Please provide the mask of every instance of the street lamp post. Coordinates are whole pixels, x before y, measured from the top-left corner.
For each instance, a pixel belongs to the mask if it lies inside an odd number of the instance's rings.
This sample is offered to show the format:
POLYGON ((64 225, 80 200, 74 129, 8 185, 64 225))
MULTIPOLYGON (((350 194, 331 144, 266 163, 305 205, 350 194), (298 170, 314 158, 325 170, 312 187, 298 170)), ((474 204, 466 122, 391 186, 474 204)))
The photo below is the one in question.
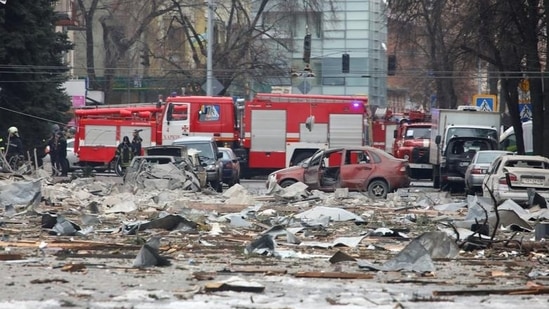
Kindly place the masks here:
POLYGON ((213 83, 212 60, 213 38, 213 0, 208 0, 207 6, 208 13, 207 36, 207 65, 206 88, 206 94, 209 96, 213 95, 213 83))

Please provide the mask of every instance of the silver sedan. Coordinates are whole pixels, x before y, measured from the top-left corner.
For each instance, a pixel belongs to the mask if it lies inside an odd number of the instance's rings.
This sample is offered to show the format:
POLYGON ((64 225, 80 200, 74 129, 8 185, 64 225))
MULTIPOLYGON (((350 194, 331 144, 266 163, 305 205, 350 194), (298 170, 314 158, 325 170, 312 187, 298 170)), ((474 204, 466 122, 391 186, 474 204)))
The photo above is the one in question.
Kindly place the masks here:
POLYGON ((482 192, 482 184, 487 170, 492 162, 497 158, 502 155, 513 154, 512 152, 501 150, 484 150, 482 151, 478 151, 473 158, 465 173, 465 189, 468 194, 473 194, 477 192, 482 192))

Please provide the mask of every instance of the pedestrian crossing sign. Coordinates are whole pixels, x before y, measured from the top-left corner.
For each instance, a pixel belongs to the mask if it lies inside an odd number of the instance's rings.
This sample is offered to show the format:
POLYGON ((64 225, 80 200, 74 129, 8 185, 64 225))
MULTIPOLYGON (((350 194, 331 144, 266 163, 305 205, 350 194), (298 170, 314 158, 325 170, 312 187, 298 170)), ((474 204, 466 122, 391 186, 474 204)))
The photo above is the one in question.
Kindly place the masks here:
POLYGON ((532 119, 532 115, 531 104, 519 104, 519 114, 522 122, 523 121, 527 121, 532 119))
POLYGON ((476 94, 478 95, 473 95, 473 105, 476 106, 482 111, 496 112, 498 111, 497 98, 495 95, 483 94, 476 94))

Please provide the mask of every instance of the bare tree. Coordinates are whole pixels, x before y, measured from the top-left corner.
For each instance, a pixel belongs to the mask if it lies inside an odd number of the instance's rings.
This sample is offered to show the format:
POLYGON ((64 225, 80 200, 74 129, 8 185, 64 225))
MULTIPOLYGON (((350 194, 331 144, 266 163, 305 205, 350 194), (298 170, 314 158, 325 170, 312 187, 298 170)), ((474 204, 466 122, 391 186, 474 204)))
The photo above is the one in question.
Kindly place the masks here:
MULTIPOLYGON (((214 9, 215 16, 213 46, 213 69, 215 78, 222 84, 223 88, 218 94, 225 95, 229 89, 236 81, 241 88, 249 87, 248 83, 253 79, 259 82, 275 78, 288 79, 290 75, 291 61, 287 56, 289 52, 294 50, 293 40, 288 39, 291 35, 290 28, 297 23, 297 11, 301 14, 305 11, 306 18, 319 20, 319 15, 324 9, 325 1, 317 0, 291 1, 262 0, 253 2, 253 7, 249 7, 249 1, 237 0, 226 1, 218 0, 214 9)), ((170 28, 159 44, 169 44, 169 35, 172 31, 184 33, 183 49, 191 55, 189 62, 178 62, 172 60, 168 54, 154 53, 153 57, 164 61, 171 66, 166 69, 168 80, 179 80, 188 81, 184 85, 191 94, 204 94, 198 82, 205 80, 206 52, 206 39, 193 23, 190 7, 197 7, 196 1, 182 1, 172 0, 175 7, 170 20, 170 28)), ((326 3, 334 10, 331 0, 326 3)))
POLYGON ((108 98, 120 61, 124 61, 127 67, 122 69, 126 70, 119 75, 132 74, 131 64, 135 62, 133 58, 141 52, 140 46, 135 46, 138 42, 143 43, 142 37, 152 22, 158 17, 170 12, 174 9, 173 3, 168 0, 152 0, 140 2, 117 0, 105 9, 110 13, 102 16, 99 20, 103 29, 103 42, 105 50, 105 96, 108 98))
MULTIPOLYGON (((405 45, 412 46, 414 51, 424 54, 428 60, 428 66, 425 71, 415 70, 424 76, 415 75, 425 80, 429 76, 433 85, 436 94, 437 106, 441 108, 455 108, 458 104, 458 91, 469 88, 470 73, 473 68, 471 58, 460 47, 469 35, 462 27, 463 22, 467 15, 467 8, 462 1, 451 1, 413 0, 411 1, 392 1, 389 6, 390 10, 389 18, 393 20, 394 30, 400 34, 398 39, 403 41, 405 45)), ((427 87, 427 82, 421 83, 427 87)))
POLYGON ((95 68, 95 62, 94 39, 93 26, 95 15, 97 8, 99 0, 93 0, 89 3, 89 7, 86 6, 86 0, 78 0, 78 9, 81 15, 84 22, 85 35, 86 41, 86 63, 87 73, 89 80, 90 85, 92 89, 98 89, 97 78, 95 68))
MULTIPOLYGON (((474 20, 479 25, 478 36, 474 38, 477 43, 478 48, 473 48, 469 45, 462 46, 462 48, 477 55, 497 68, 501 82, 501 93, 506 102, 513 126, 517 143, 517 152, 523 154, 525 152, 521 119, 519 112, 519 100, 518 91, 520 82, 527 79, 529 86, 531 103, 533 108, 533 129, 534 153, 549 155, 549 146, 544 145, 542 138, 546 126, 543 121, 543 116, 545 111, 542 92, 542 70, 540 56, 540 40, 544 35, 545 28, 543 12, 539 10, 542 1, 536 0, 515 1, 511 0, 481 0, 470 3, 477 13, 471 16, 470 20, 474 20)), ((467 25, 472 28, 474 23, 467 25)))
POLYGON ((215 0, 214 38, 205 38, 204 16, 207 9, 204 0, 161 0, 139 1, 115 0, 93 0, 89 7, 85 7, 86 0, 78 0, 83 14, 90 25, 86 25, 86 37, 88 49, 87 69, 91 79, 96 79, 93 48, 94 41, 91 23, 99 22, 103 31, 102 40, 105 58, 105 81, 103 88, 107 99, 116 76, 126 76, 147 68, 149 74, 163 81, 166 89, 178 89, 183 86, 190 94, 204 94, 200 86, 206 75, 206 64, 207 40, 213 40, 213 65, 214 75, 224 88, 217 94, 224 95, 236 81, 241 90, 252 80, 260 82, 274 78, 289 79, 292 60, 287 57, 289 52, 294 50, 291 28, 303 17, 319 23, 327 6, 332 13, 335 9, 333 1, 313 0, 287 1, 271 0, 248 1, 244 0, 215 0), (144 59, 141 65, 137 64, 140 54, 144 59), (97 18, 97 10, 105 11, 97 18))

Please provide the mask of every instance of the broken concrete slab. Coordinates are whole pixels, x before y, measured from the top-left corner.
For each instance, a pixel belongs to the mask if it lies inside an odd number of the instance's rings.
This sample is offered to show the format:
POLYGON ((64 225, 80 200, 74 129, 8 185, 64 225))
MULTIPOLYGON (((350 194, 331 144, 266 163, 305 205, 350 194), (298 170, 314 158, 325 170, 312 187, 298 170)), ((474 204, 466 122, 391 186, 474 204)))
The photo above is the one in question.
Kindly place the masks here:
POLYGON ((160 246, 160 237, 153 237, 147 241, 147 243, 142 246, 136 257, 133 262, 133 267, 141 268, 142 267, 163 266, 167 266, 172 265, 170 261, 164 257, 160 256, 158 251, 160 246))
POLYGON ((35 195, 41 193, 42 184, 40 180, 33 180, 29 181, 0 181, 0 205, 3 207, 7 205, 11 205, 17 208, 19 206, 26 206, 34 199, 35 195))

